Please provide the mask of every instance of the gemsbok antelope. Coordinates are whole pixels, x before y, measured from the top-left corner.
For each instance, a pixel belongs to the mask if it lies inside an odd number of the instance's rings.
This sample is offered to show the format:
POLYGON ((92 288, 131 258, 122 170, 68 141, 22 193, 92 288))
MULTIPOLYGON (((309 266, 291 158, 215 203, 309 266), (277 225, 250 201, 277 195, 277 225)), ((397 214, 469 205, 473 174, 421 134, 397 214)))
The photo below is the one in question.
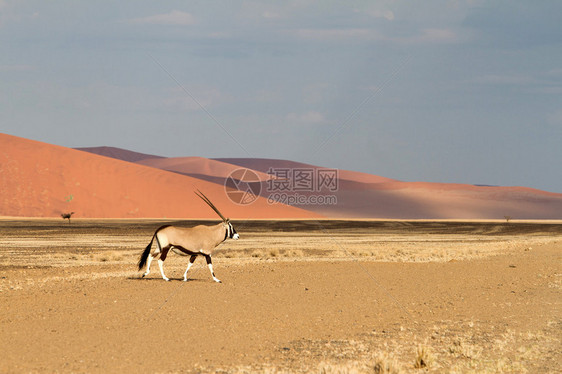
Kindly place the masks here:
POLYGON ((205 257, 208 267, 215 282, 221 282, 214 274, 211 256, 214 249, 220 244, 229 238, 236 240, 240 237, 231 224, 229 219, 224 217, 214 205, 199 189, 196 194, 216 212, 223 221, 219 224, 210 226, 200 225, 190 228, 185 228, 168 225, 162 226, 156 230, 150 242, 141 255, 138 265, 139 271, 146 265, 146 272, 141 276, 144 277, 150 273, 150 266, 153 259, 158 257, 158 263, 162 277, 165 281, 169 281, 164 272, 163 265, 170 249, 181 255, 189 255, 190 259, 182 280, 187 281, 187 274, 197 257, 201 255, 205 257), (152 244, 155 238, 157 246, 151 254, 152 244))

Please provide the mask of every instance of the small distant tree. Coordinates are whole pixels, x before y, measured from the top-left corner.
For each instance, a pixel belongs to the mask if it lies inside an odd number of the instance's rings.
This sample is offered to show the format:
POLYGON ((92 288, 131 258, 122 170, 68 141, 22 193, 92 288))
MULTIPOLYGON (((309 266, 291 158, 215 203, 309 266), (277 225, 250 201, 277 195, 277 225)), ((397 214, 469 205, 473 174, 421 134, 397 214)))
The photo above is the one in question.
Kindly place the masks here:
POLYGON ((70 224, 71 220, 71 216, 75 213, 73 212, 69 212, 71 213, 62 213, 61 216, 63 219, 68 219, 68 223, 70 224))
POLYGON ((508 215, 505 215, 504 218, 506 219, 506 223, 510 223, 508 222, 510 221, 512 217, 508 215))

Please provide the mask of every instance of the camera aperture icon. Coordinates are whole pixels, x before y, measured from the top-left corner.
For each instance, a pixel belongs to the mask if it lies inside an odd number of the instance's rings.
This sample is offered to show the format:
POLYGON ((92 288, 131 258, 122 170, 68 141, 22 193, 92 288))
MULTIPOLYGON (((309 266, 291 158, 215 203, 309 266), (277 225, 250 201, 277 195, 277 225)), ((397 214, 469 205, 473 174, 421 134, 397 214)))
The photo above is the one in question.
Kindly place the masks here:
POLYGON ((261 181, 256 173, 250 169, 243 168, 237 169, 230 173, 226 179, 224 184, 226 193, 230 200, 235 203, 241 205, 247 205, 252 203, 260 196, 261 190, 261 181))

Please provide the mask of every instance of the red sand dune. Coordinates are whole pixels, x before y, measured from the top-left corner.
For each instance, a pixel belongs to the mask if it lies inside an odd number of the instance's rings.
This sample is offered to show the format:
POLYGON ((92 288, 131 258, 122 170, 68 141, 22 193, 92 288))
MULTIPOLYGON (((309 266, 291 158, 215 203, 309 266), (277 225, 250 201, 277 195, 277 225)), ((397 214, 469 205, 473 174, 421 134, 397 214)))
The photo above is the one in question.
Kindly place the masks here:
MULTIPOLYGON (((0 186, 2 193, 0 200, 0 215, 29 216, 57 216, 63 212, 75 211, 77 217, 156 217, 215 218, 214 213, 191 192, 198 187, 211 197, 226 215, 236 218, 299 218, 323 216, 339 218, 454 219, 502 219, 506 214, 516 219, 562 219, 562 194, 521 187, 487 187, 461 184, 402 182, 358 172, 338 170, 338 187, 336 191, 297 192, 301 195, 335 196, 337 204, 321 204, 297 205, 299 209, 280 204, 268 205, 263 198, 249 205, 242 206, 232 203, 224 193, 224 178, 236 169, 242 167, 259 171, 266 180, 268 168, 316 168, 316 166, 291 161, 262 159, 208 159, 196 157, 162 158, 109 147, 86 148, 84 152, 0 134, 0 186), (136 165, 134 161, 152 166, 136 165), (103 157, 85 152, 107 155, 103 157)), ((262 182, 262 197, 270 196, 266 182, 262 182)))
MULTIPOLYGON (((235 171, 242 168, 241 166, 230 164, 216 160, 199 157, 177 157, 173 158, 154 158, 137 161, 136 163, 139 164, 188 175, 202 175, 210 177, 215 177, 225 179, 235 171)), ((263 181, 270 179, 270 175, 259 171, 254 171, 259 179, 263 181)))
MULTIPOLYGON (((297 162, 285 160, 256 158, 217 158, 213 159, 216 160, 232 164, 267 173, 270 168, 277 169, 284 169, 299 168, 310 169, 325 168, 323 167, 297 162)), ((360 172, 338 169, 338 179, 343 180, 365 183, 380 183, 393 182, 396 180, 375 175, 360 172)))
POLYGON ((379 217, 405 219, 501 219, 509 215, 515 219, 562 219, 562 194, 551 193, 524 187, 480 187, 471 185, 436 183, 408 182, 394 182, 356 186, 349 188, 343 187, 334 193, 337 199, 337 205, 312 206, 307 208, 318 213, 332 217, 343 217, 364 218, 379 217))
POLYGON ((233 218, 306 218, 319 217, 315 213, 284 205, 269 205, 265 199, 260 198, 250 205, 238 205, 231 202, 226 195, 222 186, 195 178, 67 148, 7 135, 0 133, 0 216, 19 216, 56 217, 65 212, 76 211, 75 217, 134 218, 138 217, 197 218, 217 218, 214 212, 192 192, 196 189, 202 190, 226 216, 233 218))

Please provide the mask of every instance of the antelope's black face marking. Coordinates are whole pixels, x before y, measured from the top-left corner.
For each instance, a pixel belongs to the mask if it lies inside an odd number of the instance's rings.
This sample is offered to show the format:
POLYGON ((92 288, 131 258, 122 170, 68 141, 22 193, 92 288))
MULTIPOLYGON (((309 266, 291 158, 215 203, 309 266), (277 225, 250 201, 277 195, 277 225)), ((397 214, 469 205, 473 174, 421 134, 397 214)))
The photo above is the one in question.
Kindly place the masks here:
POLYGON ((234 228, 230 222, 231 221, 227 221, 227 230, 226 235, 228 238, 236 240, 239 239, 239 235, 234 228))

